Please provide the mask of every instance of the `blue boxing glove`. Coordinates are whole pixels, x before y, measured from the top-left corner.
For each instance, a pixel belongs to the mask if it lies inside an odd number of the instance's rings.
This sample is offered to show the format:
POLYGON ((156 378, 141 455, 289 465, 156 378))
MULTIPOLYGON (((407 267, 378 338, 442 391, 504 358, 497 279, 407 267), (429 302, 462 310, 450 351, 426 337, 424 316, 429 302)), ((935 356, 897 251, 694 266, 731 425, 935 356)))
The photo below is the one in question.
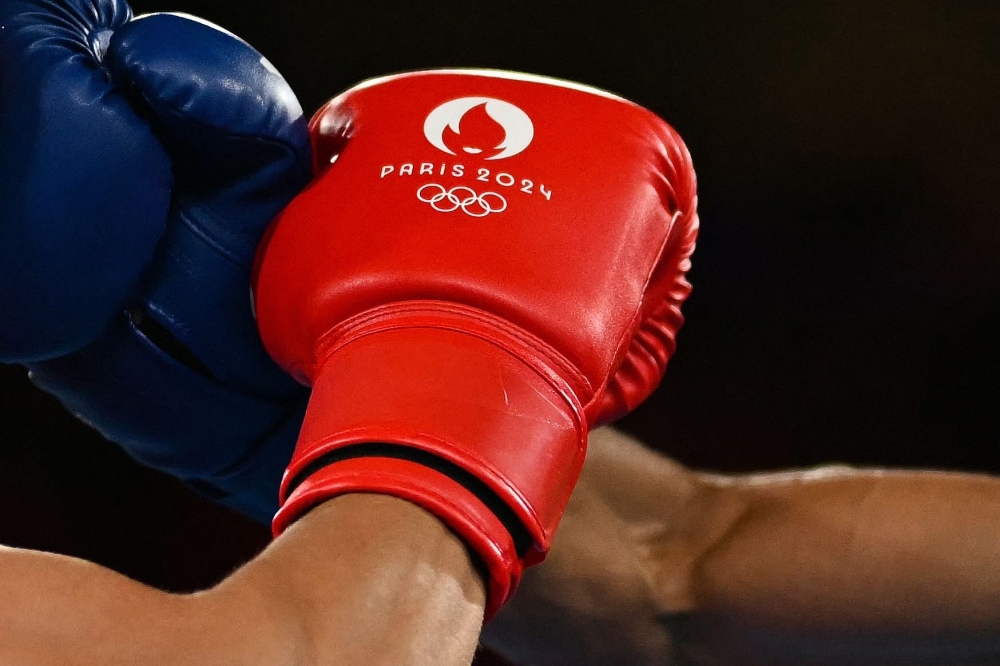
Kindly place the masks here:
POLYGON ((311 179, 309 138, 302 110, 286 82, 256 50, 224 30, 184 15, 156 14, 134 19, 128 5, 118 0, 0 0, 0 361, 27 365, 36 384, 141 462, 173 475, 266 523, 276 510, 279 479, 292 453, 308 394, 270 360, 260 341, 251 308, 248 280, 256 247, 268 223, 311 179))

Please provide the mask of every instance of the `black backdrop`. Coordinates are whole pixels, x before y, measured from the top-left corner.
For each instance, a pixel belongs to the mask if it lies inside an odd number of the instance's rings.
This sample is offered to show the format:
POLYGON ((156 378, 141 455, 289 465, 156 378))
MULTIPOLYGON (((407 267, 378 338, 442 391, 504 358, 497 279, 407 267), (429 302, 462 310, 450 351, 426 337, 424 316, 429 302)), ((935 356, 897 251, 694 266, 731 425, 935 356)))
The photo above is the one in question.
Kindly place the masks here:
MULTIPOLYGON (((308 112, 351 83, 383 73, 435 66, 474 66, 516 69, 581 81, 617 92, 657 111, 685 136, 699 173, 702 231, 691 277, 695 287, 677 355, 661 388, 623 427, 688 464, 725 470, 749 470, 826 462, 963 468, 1000 472, 999 356, 994 343, 1000 330, 1000 120, 1000 4, 919 0, 835 0, 756 3, 712 0, 644 3, 464 2, 385 3, 143 0, 136 11, 183 10, 220 23, 257 46, 289 78, 308 112)), ((54 401, 30 388, 20 368, 2 368, 0 380, 0 542, 69 552, 96 560, 151 583, 178 590, 209 584, 265 543, 267 532, 186 492, 178 483, 139 467, 59 410, 54 401)))

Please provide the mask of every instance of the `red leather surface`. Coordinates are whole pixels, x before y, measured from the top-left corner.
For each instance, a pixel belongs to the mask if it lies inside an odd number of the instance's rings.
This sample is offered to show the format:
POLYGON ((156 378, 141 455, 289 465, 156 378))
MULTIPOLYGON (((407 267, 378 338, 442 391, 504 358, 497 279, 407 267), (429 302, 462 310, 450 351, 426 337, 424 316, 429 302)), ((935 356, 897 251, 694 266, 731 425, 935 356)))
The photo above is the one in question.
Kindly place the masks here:
POLYGON ((515 511, 536 544, 535 562, 546 552, 582 465, 585 449, 583 414, 571 389, 557 374, 540 375, 547 361, 534 358, 542 343, 529 346, 483 324, 485 314, 440 303, 424 303, 420 309, 384 308, 342 334, 342 344, 324 351, 327 361, 317 374, 309 407, 300 435, 300 443, 309 442, 309 455, 293 458, 281 492, 284 498, 290 481, 310 462, 332 450, 357 443, 372 442, 399 444, 427 451, 471 471, 515 511))
MULTIPOLYGON (((341 462, 322 471, 323 480, 293 489, 287 483, 324 453, 361 442, 385 442, 426 450, 473 473, 514 510, 535 544, 522 563, 541 561, 582 466, 588 426, 625 412, 643 400, 659 382, 682 320, 679 307, 690 288, 684 279, 697 228, 693 173, 686 150, 673 130, 647 110, 605 93, 536 78, 470 71, 415 73, 368 82, 336 98, 313 121, 319 176, 277 219, 259 252, 255 285, 258 322, 267 348, 282 365, 315 390, 283 492, 300 508, 368 481, 337 476, 341 462)), ((468 525, 466 503, 451 509, 437 501, 432 509, 469 541, 510 548, 508 534, 467 535, 468 525)), ((484 559, 487 565, 505 566, 516 554, 484 559)), ((429 476, 427 496, 447 497, 429 476)), ((510 579, 510 571, 491 571, 495 582, 510 579)), ((294 519, 297 508, 285 509, 282 524, 294 519)), ((395 493, 412 498, 416 485, 395 493)))
MULTIPOLYGON (((283 365, 308 378, 315 370, 315 342, 341 321, 382 303, 425 299, 446 300, 488 310, 548 341, 600 387, 630 352, 634 330, 669 297, 678 302, 686 291, 681 279, 696 227, 694 177, 687 153, 675 132, 649 111, 621 99, 555 85, 482 75, 426 72, 393 77, 346 92, 321 112, 334 118, 327 128, 320 116, 314 124, 314 133, 349 134, 338 159, 283 213, 267 243, 259 275, 297 276, 295 280, 258 280, 258 318, 267 347, 283 365), (476 96, 495 98, 514 104, 530 116, 535 132, 530 146, 512 157, 488 160, 472 154, 449 155, 430 144, 422 128, 429 113, 448 100, 476 96), (417 189, 426 184, 470 187, 478 193, 497 192, 509 202, 506 211, 477 219, 457 211, 442 214, 417 198, 417 189), (516 182, 508 188, 496 182, 505 173, 516 182), (419 175, 420 165, 431 165, 434 174, 419 175), (452 176, 455 165, 462 165, 463 177, 452 176), (399 175, 408 163, 415 173, 399 175), (279 332, 294 324, 294 335, 279 332), (383 178, 384 167, 395 168, 383 178)), ((633 390, 647 394, 655 384, 633 390)))

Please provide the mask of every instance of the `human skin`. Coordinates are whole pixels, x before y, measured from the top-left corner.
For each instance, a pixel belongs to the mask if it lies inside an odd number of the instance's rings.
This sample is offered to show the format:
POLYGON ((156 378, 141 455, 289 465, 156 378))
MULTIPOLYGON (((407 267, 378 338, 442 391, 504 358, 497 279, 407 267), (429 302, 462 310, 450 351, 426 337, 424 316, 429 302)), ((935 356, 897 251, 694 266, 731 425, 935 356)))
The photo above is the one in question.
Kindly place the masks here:
POLYGON ((253 560, 210 591, 178 596, 150 588, 95 564, 64 556, 9 548, 0 549, 0 663, 39 666, 195 665, 202 666, 318 666, 351 664, 432 666, 465 666, 472 661, 481 626, 485 595, 482 581, 463 544, 439 520, 412 504, 391 497, 357 494, 333 499, 308 514, 253 560))
MULTIPOLYGON (((587 464, 546 563, 529 570, 515 598, 485 630, 484 642, 524 666, 631 664, 996 664, 1000 643, 1000 480, 980 475, 831 468, 775 474, 728 477, 691 471, 612 430, 594 432, 587 464)), ((94 564, 62 556, 15 549, 0 549, 0 663, 35 665, 160 664, 316 666, 330 664, 468 665, 479 637, 484 601, 483 581, 462 543, 437 519, 412 504, 391 497, 358 494, 331 499, 302 518, 264 552, 213 589, 179 596, 149 588, 94 564)))
POLYGON ((518 596, 485 631, 484 642, 525 666, 694 663, 699 664, 954 664, 997 663, 1000 645, 1000 480, 985 475, 853 469, 842 467, 729 477, 692 471, 607 428, 592 434, 587 463, 547 561, 527 573, 518 596))

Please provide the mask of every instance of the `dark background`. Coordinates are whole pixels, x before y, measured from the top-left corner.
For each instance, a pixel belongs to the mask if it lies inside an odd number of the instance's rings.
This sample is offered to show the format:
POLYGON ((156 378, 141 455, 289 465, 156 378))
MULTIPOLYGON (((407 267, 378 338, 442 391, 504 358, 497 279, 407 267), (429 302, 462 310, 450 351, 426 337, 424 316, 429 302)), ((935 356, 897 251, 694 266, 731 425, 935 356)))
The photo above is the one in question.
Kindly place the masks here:
MULTIPOLYGON (((694 467, 736 471, 840 461, 861 464, 958 468, 1000 472, 1000 417, 994 395, 1000 393, 1000 236, 997 211, 1000 204, 1000 5, 982 2, 841 0, 772 2, 527 3, 479 2, 382 4, 369 2, 179 1, 134 2, 136 11, 181 10, 216 21, 253 43, 289 78, 308 113, 341 89, 367 77, 423 67, 476 66, 521 70, 580 81, 622 94, 656 111, 678 128, 691 149, 699 175, 702 231, 691 277, 696 289, 685 309, 688 319, 663 386, 622 427, 694 467)), ((179 483, 138 466, 30 386, 20 368, 0 368, 0 543, 54 550, 92 559, 152 584, 180 591, 211 584, 266 543, 267 531, 190 494, 179 483)))

